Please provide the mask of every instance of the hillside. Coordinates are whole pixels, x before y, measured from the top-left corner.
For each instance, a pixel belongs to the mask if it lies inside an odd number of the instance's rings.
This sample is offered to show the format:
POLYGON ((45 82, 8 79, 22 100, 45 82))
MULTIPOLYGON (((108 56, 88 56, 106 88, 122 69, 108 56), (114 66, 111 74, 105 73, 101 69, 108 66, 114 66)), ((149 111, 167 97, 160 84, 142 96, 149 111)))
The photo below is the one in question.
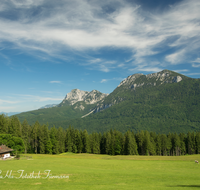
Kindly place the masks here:
POLYGON ((154 131, 158 133, 178 132, 199 131, 200 129, 200 121, 199 117, 200 113, 199 109, 200 105, 200 90, 199 92, 200 85, 200 81, 190 81, 186 80, 176 84, 166 84, 159 88, 150 89, 146 89, 141 92, 135 92, 134 96, 108 108, 101 112, 94 114, 82 119, 66 122, 66 125, 72 124, 76 128, 80 128, 82 129, 87 128, 88 131, 98 131, 102 132, 111 128, 124 132, 129 129, 134 131, 143 130, 154 131))
POLYGON ((85 115, 93 109, 96 105, 96 103, 100 101, 108 95, 95 90, 91 91, 92 92, 82 91, 78 89, 74 89, 69 93, 68 93, 62 102, 58 105, 53 107, 47 108, 45 107, 42 109, 26 112, 19 114, 16 115, 22 123, 22 121, 26 118, 29 123, 31 125, 35 123, 35 121, 39 121, 42 125, 43 124, 49 123, 50 127, 54 125, 51 123, 55 123, 56 126, 58 125, 56 123, 65 120, 80 118, 85 115))
MULTIPOLYGON (((70 125, 82 130, 87 129, 88 132, 103 132, 108 130, 111 128, 124 132, 129 129, 134 131, 143 130, 154 131, 158 133, 178 132, 184 132, 200 130, 200 83, 200 79, 193 79, 171 71, 165 70, 148 75, 138 74, 132 75, 120 83, 116 89, 109 95, 94 104, 86 104, 87 109, 84 109, 84 111, 72 114, 71 110, 75 110, 73 106, 82 105, 81 101, 74 104, 69 106, 68 111, 64 117, 60 116, 58 120, 56 114, 48 122, 50 126, 54 125, 58 127, 61 126, 66 129, 70 125), (79 118, 83 115, 91 112, 91 109, 95 111, 83 118, 79 118)), ((65 105, 60 107, 47 109, 46 110, 53 109, 52 114, 54 110, 64 109, 65 105)))

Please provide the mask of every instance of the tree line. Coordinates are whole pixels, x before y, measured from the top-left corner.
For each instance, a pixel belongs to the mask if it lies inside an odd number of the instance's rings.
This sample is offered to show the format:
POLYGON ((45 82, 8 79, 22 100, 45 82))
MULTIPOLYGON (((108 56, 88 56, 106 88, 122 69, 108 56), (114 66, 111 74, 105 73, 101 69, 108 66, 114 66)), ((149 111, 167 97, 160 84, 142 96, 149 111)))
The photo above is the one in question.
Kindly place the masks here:
POLYGON ((157 134, 154 132, 143 131, 139 131, 135 133, 130 130, 123 134, 123 133, 116 130, 110 130, 106 132, 100 133, 95 132, 88 134, 87 130, 82 131, 74 128, 70 126, 65 130, 61 127, 57 128, 55 126, 49 129, 47 124, 41 125, 37 120, 33 125, 29 125, 25 119, 21 124, 17 116, 8 117, 4 115, 0 115, 0 134, 7 134, 23 139, 24 145, 24 153, 57 154, 66 152, 81 153, 103 154, 114 155, 149 155, 176 156, 190 154, 200 154, 200 132, 196 132, 180 133, 157 134))

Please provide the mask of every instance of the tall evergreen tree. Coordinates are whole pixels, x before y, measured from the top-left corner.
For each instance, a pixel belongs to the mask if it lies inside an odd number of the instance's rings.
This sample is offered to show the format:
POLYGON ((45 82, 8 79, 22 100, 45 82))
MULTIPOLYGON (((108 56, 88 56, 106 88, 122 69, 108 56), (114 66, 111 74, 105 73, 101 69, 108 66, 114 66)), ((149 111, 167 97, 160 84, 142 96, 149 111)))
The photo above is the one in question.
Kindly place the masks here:
POLYGON ((83 145, 82 152, 85 153, 90 153, 91 152, 89 140, 89 136, 86 130, 84 130, 82 134, 82 141, 83 145))
POLYGON ((180 154, 180 139, 178 135, 176 134, 178 133, 174 133, 173 136, 172 141, 172 145, 173 155, 179 156, 180 154))
POLYGON ((39 129, 40 125, 38 121, 37 120, 33 126, 32 131, 33 146, 35 154, 39 153, 38 152, 38 137, 39 129))
POLYGON ((9 122, 9 118, 3 114, 1 115, 0 116, 0 134, 8 134, 8 128, 9 122))
POLYGON ((39 127, 38 130, 38 151, 40 154, 44 154, 45 152, 45 138, 44 129, 44 125, 43 125, 39 127))
POLYGON ((62 129, 64 128, 59 127, 57 131, 56 139, 58 142, 58 152, 61 153, 65 152, 65 138, 66 134, 64 130, 62 129))
POLYGON ((100 152, 100 141, 98 133, 92 133, 90 136, 90 141, 91 145, 90 143, 91 147, 91 152, 94 154, 99 154, 100 152))
POLYGON ((71 126, 69 126, 69 127, 66 131, 66 141, 65 139, 66 147, 66 151, 68 152, 72 152, 73 142, 72 141, 71 130, 71 126))
MULTIPOLYGON (((123 136, 121 132, 114 130, 115 141, 114 144, 114 155, 119 155, 123 153, 123 149, 122 151, 123 145, 123 136)), ((134 133, 131 135, 134 136, 134 133)))
POLYGON ((80 133, 78 129, 75 129, 74 134, 74 144, 76 147, 76 151, 77 153, 81 153, 82 151, 83 145, 80 133))
POLYGON ((192 147, 192 154, 195 154, 196 152, 196 147, 195 136, 195 132, 193 132, 191 133, 192 147))
POLYGON ((22 138, 24 142, 25 148, 25 155, 27 153, 28 147, 30 143, 30 127, 26 119, 25 119, 22 124, 22 138))
POLYGON ((146 153, 146 155, 154 155, 155 153, 156 148, 155 145, 153 138, 151 137, 149 132, 147 131, 145 131, 144 134, 144 144, 143 142, 144 149, 146 153))
POLYGON ((59 147, 58 143, 56 135, 57 135, 57 130, 54 125, 50 130, 50 136, 52 147, 52 153, 54 154, 58 154, 59 153, 59 149, 58 151, 59 148, 58 145, 59 147))
POLYGON ((195 137, 194 133, 188 132, 187 135, 186 146, 188 155, 189 154, 194 154, 195 152, 195 137))
POLYGON ((180 155, 185 155, 186 153, 186 147, 185 143, 186 139, 186 135, 184 133, 180 133, 179 135, 180 141, 180 152, 181 150, 180 155))
POLYGON ((161 137, 161 145, 162 149, 161 147, 162 151, 162 155, 165 156, 167 155, 168 144, 168 140, 166 135, 164 134, 162 134, 161 137))
POLYGON ((48 123, 47 125, 43 125, 44 137, 45 151, 46 154, 52 154, 52 145, 50 137, 50 130, 48 128, 48 123))
POLYGON ((131 133, 130 131, 127 131, 124 136, 125 140, 124 149, 124 154, 127 155, 136 155, 138 154, 136 141, 134 137, 131 133))
POLYGON ((162 151, 161 152, 162 148, 162 143, 161 136, 162 135, 158 134, 156 140, 156 145, 157 155, 161 155, 162 151))
POLYGON ((197 132, 195 137, 196 147, 196 154, 200 154, 200 132, 197 132))
POLYGON ((105 146, 106 154, 110 154, 110 153, 111 149, 110 151, 111 143, 111 134, 109 130, 106 134, 106 142, 105 146))
POLYGON ((16 116, 12 116, 10 119, 10 121, 8 125, 8 134, 12 134, 12 135, 17 137, 21 137, 21 124, 19 120, 16 116))
POLYGON ((111 138, 109 150, 109 155, 115 155, 115 141, 116 141, 114 133, 112 129, 110 130, 111 138))
POLYGON ((171 154, 172 156, 172 135, 170 132, 167 136, 167 147, 169 157, 171 154))
POLYGON ((140 131, 142 132, 137 132, 136 136, 136 140, 138 147, 138 151, 140 155, 145 155, 146 151, 145 153, 144 142, 144 131, 140 131))
POLYGON ((106 154, 106 133, 104 132, 101 139, 100 144, 100 150, 101 152, 99 153, 104 154, 106 154))

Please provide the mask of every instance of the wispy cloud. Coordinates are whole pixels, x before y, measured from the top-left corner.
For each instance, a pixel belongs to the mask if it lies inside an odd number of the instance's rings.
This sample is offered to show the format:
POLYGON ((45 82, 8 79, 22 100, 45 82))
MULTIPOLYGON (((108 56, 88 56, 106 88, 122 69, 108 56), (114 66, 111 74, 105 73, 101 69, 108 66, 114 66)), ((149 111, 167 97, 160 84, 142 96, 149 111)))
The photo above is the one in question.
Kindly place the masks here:
POLYGON ((16 108, 18 103, 21 103, 21 101, 17 100, 16 101, 7 99, 0 99, 0 112, 4 111, 8 111, 13 110, 16 108), (13 106, 14 105, 16 106, 13 106))
MULTIPOLYGON (((54 91, 41 91, 41 92, 48 93, 48 94, 53 94, 53 93, 56 93, 54 91)), ((57 92, 56 92, 57 93, 57 92)))
POLYGON ((39 108, 45 105, 45 104, 58 103, 62 101, 63 99, 63 97, 55 96, 38 96, 26 94, 12 94, 12 96, 9 96, 8 99, 0 99, 0 111, 6 111, 13 112, 13 111, 17 112, 21 112, 29 110, 34 110, 39 108))
POLYGON ((199 73, 187 73, 187 75, 194 76, 192 75, 196 76, 195 75, 199 76, 200 75, 200 71, 199 73))
MULTIPOLYGON (((15 0, 1 1, 0 32, 0 40, 10 42, 24 51, 36 51, 43 52, 48 55, 63 56, 65 52, 72 52, 77 51, 84 56, 88 54, 88 50, 93 51, 104 48, 113 48, 120 49, 127 48, 132 51, 131 62, 128 68, 143 64, 143 70, 148 70, 152 66, 149 62, 146 67, 143 63, 147 63, 152 56, 160 55, 160 62, 164 61, 167 64, 180 64, 184 62, 191 62, 192 54, 194 58, 200 49, 200 10, 200 0, 184 0, 177 4, 162 12, 156 13, 144 11, 140 5, 135 4, 131 4, 125 1, 115 0, 103 1, 71 0, 63 1, 41 0, 25 0, 19 1, 15 0), (106 11, 105 7, 110 7, 112 4, 112 11, 106 11), (5 16, 12 11, 13 13, 12 17, 5 16)), ((90 65, 89 69, 96 69, 105 72, 109 72, 121 64, 116 62, 111 63, 109 59, 104 62, 99 58, 91 60, 85 59, 90 65)), ((152 68, 154 71, 159 69, 152 68)))
POLYGON ((192 64, 192 67, 196 68, 200 67, 200 64, 192 64))
POLYGON ((165 59, 166 59, 166 61, 170 62, 172 64, 179 64, 183 59, 184 61, 185 54, 185 50, 181 50, 181 51, 168 55, 167 55, 165 59))
POLYGON ((146 67, 144 68, 140 68, 136 69, 139 71, 152 72, 158 72, 162 70, 162 69, 155 67, 148 67, 150 68, 146 67))
POLYGON ((192 65, 192 67, 196 68, 200 67, 200 58, 195 59, 197 60, 191 61, 192 65))
POLYGON ((0 99, 0 104, 15 104, 19 103, 19 101, 15 101, 7 100, 0 99))
POLYGON ((0 57, 4 57, 3 58, 5 61, 3 63, 9 66, 11 65, 11 61, 10 61, 9 57, 0 52, 0 57))
POLYGON ((125 79, 120 77, 118 78, 107 79, 103 79, 99 82, 101 83, 105 83, 109 81, 115 80, 116 81, 121 81, 125 79))
POLYGON ((109 61, 104 59, 97 58, 93 59, 89 59, 87 63, 81 64, 86 66, 91 70, 99 70, 105 72, 109 72, 109 71, 118 67, 117 62, 116 60, 109 60, 109 61))
POLYGON ((200 58, 195 59, 197 60, 191 61, 195 63, 200 63, 200 58))
POLYGON ((63 96, 62 98, 60 97, 45 97, 41 96, 27 95, 23 94, 21 95, 17 95, 20 97, 25 101, 31 101, 38 102, 53 101, 58 101, 63 100, 63 96))
POLYGON ((63 82, 59 81, 51 81, 48 83, 52 83, 55 84, 53 83, 59 84, 63 82))
POLYGON ((108 81, 108 79, 102 79, 100 83, 104 83, 108 81))
POLYGON ((2 111, 6 112, 6 111, 10 112, 10 110, 15 110, 17 108, 13 106, 1 106, 0 108, 1 110, 0 111, 2 111))
POLYGON ((190 70, 186 69, 183 69, 179 70, 172 70, 175 72, 179 73, 184 72, 188 72, 190 70))

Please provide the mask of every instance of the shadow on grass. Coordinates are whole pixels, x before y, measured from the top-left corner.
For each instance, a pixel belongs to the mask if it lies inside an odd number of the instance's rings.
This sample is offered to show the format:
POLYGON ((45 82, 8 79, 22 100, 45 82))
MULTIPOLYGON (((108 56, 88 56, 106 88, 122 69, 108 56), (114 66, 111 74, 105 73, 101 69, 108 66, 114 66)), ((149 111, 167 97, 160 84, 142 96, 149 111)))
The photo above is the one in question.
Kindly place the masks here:
POLYGON ((200 185, 175 185, 171 186, 167 186, 170 187, 196 187, 200 188, 200 185))

